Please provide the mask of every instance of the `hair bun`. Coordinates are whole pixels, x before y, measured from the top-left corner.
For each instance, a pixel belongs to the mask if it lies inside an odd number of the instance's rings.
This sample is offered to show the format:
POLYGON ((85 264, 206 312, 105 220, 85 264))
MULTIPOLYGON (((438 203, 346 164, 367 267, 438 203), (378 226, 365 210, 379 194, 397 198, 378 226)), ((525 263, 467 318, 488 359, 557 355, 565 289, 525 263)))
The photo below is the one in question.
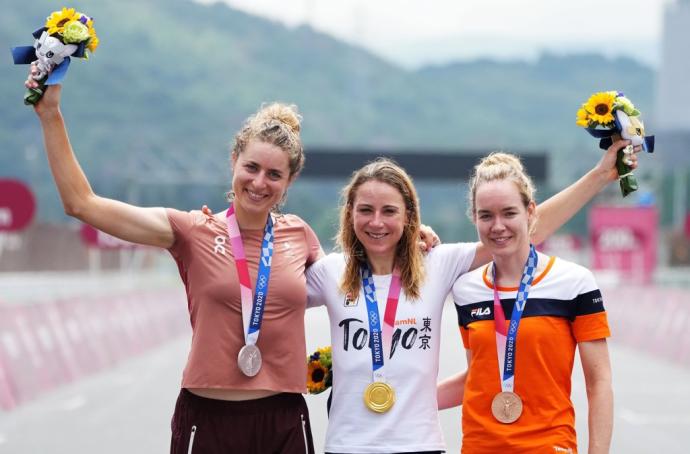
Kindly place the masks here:
POLYGON ((500 180, 505 180, 514 182, 519 192, 525 207, 534 201, 535 188, 534 184, 529 176, 525 171, 524 167, 519 157, 510 153, 500 152, 494 152, 481 159, 481 160, 475 167, 469 183, 469 187, 468 196, 469 200, 468 207, 468 215, 474 222, 476 211, 476 197, 477 187, 484 183, 500 180))
POLYGON ((262 122, 278 121, 285 124, 296 134, 300 132, 302 116, 299 113, 296 105, 292 104, 274 103, 264 104, 255 116, 255 121, 262 122))
POLYGON ((524 172, 524 168, 522 163, 519 158, 512 154, 501 152, 494 152, 483 158, 477 166, 477 173, 486 168, 494 166, 504 165, 519 172, 524 172))

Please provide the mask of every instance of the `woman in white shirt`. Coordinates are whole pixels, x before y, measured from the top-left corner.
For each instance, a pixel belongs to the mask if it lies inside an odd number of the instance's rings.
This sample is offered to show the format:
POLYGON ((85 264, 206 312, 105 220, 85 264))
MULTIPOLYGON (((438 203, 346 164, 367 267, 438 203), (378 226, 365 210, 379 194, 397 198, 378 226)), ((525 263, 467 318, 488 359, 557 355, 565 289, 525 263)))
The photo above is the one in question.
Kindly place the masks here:
MULTIPOLYGON (((387 159, 380 159, 355 172, 349 184, 344 188, 337 242, 342 252, 328 255, 307 269, 308 306, 326 305, 330 317, 333 363, 333 390, 325 448, 328 453, 382 453, 443 452, 445 447, 439 422, 436 389, 440 340, 440 321, 444 302, 458 276, 490 261, 490 252, 480 243, 458 243, 438 246, 425 256, 417 245, 420 226, 419 205, 415 188, 405 170, 387 159)), ((569 219, 604 186, 616 179, 615 158, 617 150, 627 145, 628 141, 620 141, 612 146, 595 168, 577 182, 537 207, 541 223, 531 239, 537 244, 569 219)))

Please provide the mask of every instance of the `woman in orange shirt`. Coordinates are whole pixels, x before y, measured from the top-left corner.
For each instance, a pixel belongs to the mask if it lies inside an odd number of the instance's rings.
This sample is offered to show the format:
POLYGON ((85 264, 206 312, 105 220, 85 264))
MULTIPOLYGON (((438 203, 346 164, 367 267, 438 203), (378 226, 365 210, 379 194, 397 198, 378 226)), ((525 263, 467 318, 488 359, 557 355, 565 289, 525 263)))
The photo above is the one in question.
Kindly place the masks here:
POLYGON ((443 381, 438 386, 439 409, 462 405, 463 453, 472 454, 505 452, 516 453, 577 453, 577 441, 574 425, 574 410, 570 398, 572 369, 576 347, 579 351, 587 387, 589 406, 589 454, 608 453, 612 433, 613 405, 610 363, 606 339, 610 334, 600 292, 590 271, 573 263, 536 252, 530 241, 530 233, 536 222, 534 187, 515 155, 496 153, 485 158, 477 165, 470 183, 469 214, 476 226, 479 238, 492 255, 492 262, 460 277, 452 288, 463 342, 467 352, 468 370, 443 381))

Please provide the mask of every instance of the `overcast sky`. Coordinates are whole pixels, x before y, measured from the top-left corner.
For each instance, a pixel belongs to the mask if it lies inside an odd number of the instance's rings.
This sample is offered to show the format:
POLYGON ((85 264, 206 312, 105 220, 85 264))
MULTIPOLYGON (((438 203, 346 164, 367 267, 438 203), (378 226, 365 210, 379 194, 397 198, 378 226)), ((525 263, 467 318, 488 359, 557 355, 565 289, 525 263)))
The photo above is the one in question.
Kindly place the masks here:
POLYGON ((561 2, 546 0, 429 0, 222 0, 234 7, 293 26, 306 24, 344 40, 361 45, 391 60, 409 66, 460 59, 483 57, 506 59, 532 59, 545 50, 561 53, 598 51, 608 55, 627 55, 647 63, 656 64, 660 53, 659 44, 664 6, 677 0, 582 0, 561 2))

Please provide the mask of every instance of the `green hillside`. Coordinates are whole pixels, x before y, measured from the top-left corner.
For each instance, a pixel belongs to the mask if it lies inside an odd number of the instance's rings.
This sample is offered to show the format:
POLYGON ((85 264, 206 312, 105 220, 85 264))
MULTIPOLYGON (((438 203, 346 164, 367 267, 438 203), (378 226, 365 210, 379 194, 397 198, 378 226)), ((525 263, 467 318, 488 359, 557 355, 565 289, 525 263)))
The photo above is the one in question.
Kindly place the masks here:
MULTIPOLYGON (((594 55, 560 57, 546 54, 537 63, 478 61, 408 71, 361 50, 304 27, 292 29, 218 5, 206 6, 186 0, 117 1, 94 0, 70 5, 92 16, 102 44, 89 62, 73 62, 63 92, 63 106, 74 145, 97 190, 118 197, 126 192, 121 177, 134 154, 153 153, 164 158, 170 151, 215 159, 220 167, 226 165, 228 145, 243 119, 265 101, 280 100, 298 104, 304 116, 304 140, 306 145, 392 147, 540 149, 557 152, 556 162, 572 163, 567 172, 578 172, 598 156, 593 141, 575 126, 575 111, 592 91, 615 89, 625 91, 647 115, 651 114, 654 71, 631 60, 611 60, 594 55)), ((39 190, 42 217, 60 217, 60 209, 45 165, 38 125, 30 109, 21 104, 26 67, 14 67, 8 55, 6 69, 0 73, 0 176, 16 176, 29 180, 39 190)), ((9 45, 31 44, 30 34, 48 13, 64 5, 60 2, 41 0, 22 2, 14 0, 0 20, 0 41, 9 45)), ((203 188, 185 188, 178 192, 171 188, 165 199, 180 207, 193 206, 208 196, 203 188)))

